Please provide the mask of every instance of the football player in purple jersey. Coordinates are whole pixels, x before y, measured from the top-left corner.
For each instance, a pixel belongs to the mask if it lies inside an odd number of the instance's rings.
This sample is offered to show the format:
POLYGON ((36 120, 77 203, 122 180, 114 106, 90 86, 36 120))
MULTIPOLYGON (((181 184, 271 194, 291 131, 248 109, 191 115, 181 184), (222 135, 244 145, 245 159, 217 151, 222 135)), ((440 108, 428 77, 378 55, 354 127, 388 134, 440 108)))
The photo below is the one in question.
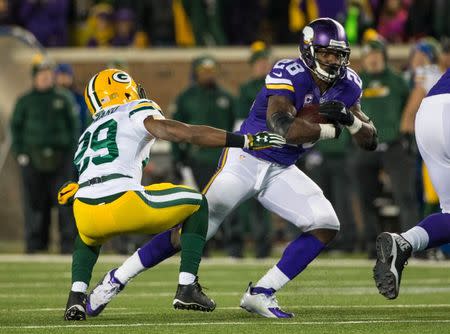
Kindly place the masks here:
POLYGON ((448 69, 431 89, 427 95, 422 101, 415 118, 415 134, 418 148, 421 155, 429 172, 431 180, 438 196, 442 212, 434 214, 428 216, 417 225, 405 232, 400 234, 384 232, 379 235, 376 240, 377 260, 373 269, 375 282, 380 293, 388 299, 394 299, 398 297, 402 273, 405 264, 412 252, 419 251, 441 246, 450 242, 450 122, 450 115, 448 109, 450 102, 450 69, 448 69))
MULTIPOLYGON (((302 31, 299 49, 300 57, 296 59, 286 59, 278 61, 267 75, 264 86, 255 99, 248 117, 241 126, 240 133, 255 132, 269 130, 284 136, 289 144, 279 148, 256 152, 240 149, 224 149, 217 171, 203 191, 209 203, 209 219, 207 239, 211 238, 227 215, 249 197, 254 197, 266 208, 298 227, 303 233, 287 246, 280 260, 261 278, 254 285, 250 283, 239 305, 249 312, 272 318, 291 318, 293 314, 281 310, 274 294, 304 270, 320 253, 335 236, 339 229, 339 222, 334 210, 320 188, 308 177, 296 167, 295 163, 308 147, 319 140, 338 138, 343 126, 348 128, 358 146, 373 151, 377 145, 376 129, 360 109, 361 81, 357 74, 348 67, 350 50, 345 31, 341 24, 329 18, 320 18, 307 25, 302 31), (296 116, 299 110, 310 104, 320 104, 319 112, 329 120, 331 124, 317 124, 296 116)), ((176 253, 179 249, 179 231, 167 231, 155 237, 123 263, 114 273, 114 278, 124 285, 133 277, 176 253)), ((96 286, 88 298, 88 304, 93 297, 103 308, 118 292, 112 281, 96 286)))

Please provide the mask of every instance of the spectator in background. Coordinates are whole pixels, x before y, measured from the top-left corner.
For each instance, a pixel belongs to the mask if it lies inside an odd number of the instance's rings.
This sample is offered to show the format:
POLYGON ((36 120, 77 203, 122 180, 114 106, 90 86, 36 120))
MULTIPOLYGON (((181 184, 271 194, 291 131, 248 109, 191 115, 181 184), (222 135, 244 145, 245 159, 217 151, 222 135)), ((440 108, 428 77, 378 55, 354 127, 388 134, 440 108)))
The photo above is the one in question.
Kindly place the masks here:
POLYGON ((135 27, 135 15, 133 11, 128 8, 120 8, 115 13, 115 34, 111 42, 112 46, 120 47, 127 46, 136 46, 135 43, 136 32, 135 27))
POLYGON ((71 93, 76 103, 77 111, 77 115, 79 116, 80 130, 80 135, 82 134, 89 124, 91 118, 84 99, 83 95, 75 88, 74 79, 74 74, 71 65, 64 63, 60 63, 62 64, 58 64, 55 70, 55 80, 56 86, 66 89, 71 93))
MULTIPOLYGON (((79 125, 74 109, 74 103, 67 93, 54 87, 54 72, 49 63, 41 61, 35 64, 32 69, 33 79, 33 88, 17 100, 11 120, 12 149, 21 168, 23 184, 26 252, 31 253, 48 250, 51 206, 56 205, 56 195, 59 187, 72 176, 72 158, 79 134, 79 125)), ((58 216, 60 236, 60 249, 62 253, 71 253, 76 232, 74 219, 70 208, 58 206, 58 216)))
POLYGON ((91 12, 86 22, 86 45, 90 47, 104 47, 111 46, 111 42, 114 36, 114 30, 113 19, 114 11, 112 6, 105 3, 101 3, 91 8, 91 12))
POLYGON ((234 0, 230 0, 225 2, 224 16, 227 18, 223 28, 224 28, 229 44, 234 45, 247 45, 259 38, 261 38, 260 33, 260 27, 265 14, 263 7, 260 0, 250 0, 244 1, 234 0))
POLYGON ((184 21, 185 15, 181 0, 139 0, 141 1, 136 1, 132 7, 137 15, 137 44, 140 46, 145 46, 149 44, 155 46, 171 46, 175 45, 175 21, 174 14, 175 6, 180 12, 182 24, 181 30, 183 34, 191 28, 184 25, 184 21))
POLYGON ((10 0, 0 0, 0 25, 9 25, 14 23, 14 21, 10 0))
POLYGON ((410 84, 412 90, 403 114, 401 125, 401 131, 405 136, 409 136, 412 140, 414 129, 414 125, 415 115, 419 107, 422 100, 428 91, 435 83, 445 70, 443 63, 440 67, 438 64, 440 57, 439 50, 439 46, 436 40, 432 38, 424 38, 414 45, 411 52, 409 64, 409 70, 410 84))
POLYGON ((28 30, 33 33, 40 43, 46 47, 61 47, 67 45, 68 16, 69 8, 69 0, 22 0, 19 5, 18 12, 20 23, 28 30))
MULTIPOLYGON (((255 246, 255 254, 257 258, 264 258, 270 255, 271 249, 271 230, 270 214, 258 201, 252 198, 238 207, 236 216, 231 219, 226 229, 226 238, 225 243, 230 256, 242 259, 245 239, 245 231, 250 229, 255 246), (247 230, 248 225, 251 227, 247 230)), ((238 131, 243 121, 247 117, 253 102, 261 89, 265 83, 265 78, 272 68, 271 51, 263 41, 256 41, 251 46, 251 55, 249 59, 249 63, 252 69, 252 78, 248 81, 242 84, 239 89, 239 96, 236 108, 236 121, 234 127, 238 131)))
POLYGON ((226 37, 223 26, 224 22, 223 11, 224 13, 225 0, 183 0, 182 3, 191 23, 197 46, 225 45, 228 43, 226 37))
POLYGON ((361 107, 367 115, 377 126, 379 142, 376 152, 368 154, 357 148, 352 155, 352 167, 354 171, 354 179, 359 181, 356 187, 361 203, 362 214, 364 219, 366 238, 370 258, 375 257, 375 239, 381 228, 377 210, 373 204, 380 191, 379 173, 382 169, 390 178, 393 194, 393 199, 400 209, 400 230, 406 230, 413 226, 419 217, 419 211, 414 180, 416 168, 415 157, 408 153, 402 145, 400 129, 400 124, 402 113, 408 97, 409 89, 404 79, 387 65, 388 59, 385 44, 379 40, 374 40, 365 44, 362 49, 363 55, 363 70, 360 74, 363 85, 363 92, 361 100, 361 107))
POLYGON ((408 13, 407 9, 403 5, 402 0, 386 0, 383 7, 380 15, 377 29, 380 35, 387 41, 391 43, 399 43, 405 41, 405 25, 408 17, 408 13))
POLYGON ((362 0, 350 0, 348 7, 347 14, 344 21, 344 26, 347 33, 348 39, 351 44, 355 44, 360 42, 364 33, 373 23, 371 10, 366 1, 362 0))
MULTIPOLYGON (((217 77, 218 66, 216 60, 210 56, 206 55, 195 59, 192 64, 192 74, 193 80, 192 84, 177 97, 175 102, 171 107, 173 114, 173 119, 192 124, 205 124, 227 130, 232 131, 235 120, 235 116, 234 112, 235 104, 233 96, 218 84, 217 77)), ((220 157, 221 150, 209 148, 200 148, 188 145, 173 143, 172 147, 175 163, 191 167, 197 185, 200 190, 204 188, 216 169, 217 163, 220 157)))
MULTIPOLYGON (((408 17, 405 28, 407 37, 409 41, 413 41, 433 34, 433 9, 435 6, 435 0, 412 0, 408 13, 408 17)), ((448 17, 445 18, 447 21, 448 17)))
POLYGON ((435 0, 435 1, 432 7, 433 13, 433 17, 431 21, 433 24, 433 31, 436 37, 440 39, 443 37, 450 37, 450 19, 449 21, 450 13, 450 1, 442 0, 435 0))

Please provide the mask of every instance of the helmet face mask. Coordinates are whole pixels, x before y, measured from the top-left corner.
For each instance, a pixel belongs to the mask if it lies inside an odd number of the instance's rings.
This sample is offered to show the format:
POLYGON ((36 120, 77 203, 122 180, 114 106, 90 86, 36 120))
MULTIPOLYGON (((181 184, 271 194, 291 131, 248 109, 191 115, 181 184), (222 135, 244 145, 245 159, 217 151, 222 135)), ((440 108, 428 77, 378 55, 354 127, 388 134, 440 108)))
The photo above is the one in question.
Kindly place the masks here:
POLYGON ((331 83, 344 76, 346 68, 349 64, 350 50, 345 31, 341 24, 334 20, 327 18, 322 18, 313 21, 304 28, 301 35, 301 41, 299 47, 300 56, 304 61, 306 65, 320 80, 331 83), (325 61, 324 57, 320 57, 321 54, 325 55, 329 54, 333 54, 336 61, 331 62, 325 61))
POLYGON ((129 74, 121 70, 115 69, 106 69, 93 76, 86 87, 84 97, 89 110, 93 116, 100 111, 104 109, 112 106, 130 102, 137 99, 145 98, 145 91, 136 84, 129 74))

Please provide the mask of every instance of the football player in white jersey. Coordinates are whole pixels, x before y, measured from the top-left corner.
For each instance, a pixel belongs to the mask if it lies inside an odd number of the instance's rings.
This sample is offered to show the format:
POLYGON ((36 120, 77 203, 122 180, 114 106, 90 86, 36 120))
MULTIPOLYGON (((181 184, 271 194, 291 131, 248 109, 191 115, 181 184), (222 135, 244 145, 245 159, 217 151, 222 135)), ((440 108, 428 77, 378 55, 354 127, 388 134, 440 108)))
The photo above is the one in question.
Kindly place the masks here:
MULTIPOLYGON (((146 98, 144 90, 125 72, 117 69, 107 69, 93 76, 85 89, 85 99, 94 120, 80 138, 74 161, 79 173, 78 183, 71 182, 59 189, 58 198, 61 205, 73 200, 73 209, 79 234, 75 243, 72 266, 72 285, 65 313, 65 320, 84 320, 87 314, 97 316, 107 304, 109 296, 122 289, 130 277, 119 269, 108 272, 91 295, 86 309, 86 291, 102 244, 111 237, 126 233, 136 233, 155 234, 181 226, 181 235, 178 228, 174 233, 177 237, 177 248, 181 247, 181 261, 178 287, 173 304, 175 308, 205 311, 213 311, 216 303, 204 294, 198 282, 197 274, 208 228, 208 206, 205 196, 190 188, 169 183, 153 184, 145 187, 141 185, 142 170, 149 158, 150 149, 157 138, 177 142, 184 142, 209 147, 239 147, 254 150, 281 146, 286 142, 281 136, 267 132, 241 135, 202 125, 190 125, 165 118, 157 103, 146 98)), ((137 257, 131 259, 129 264, 135 268, 144 268, 150 259, 144 246, 135 253, 137 257)))

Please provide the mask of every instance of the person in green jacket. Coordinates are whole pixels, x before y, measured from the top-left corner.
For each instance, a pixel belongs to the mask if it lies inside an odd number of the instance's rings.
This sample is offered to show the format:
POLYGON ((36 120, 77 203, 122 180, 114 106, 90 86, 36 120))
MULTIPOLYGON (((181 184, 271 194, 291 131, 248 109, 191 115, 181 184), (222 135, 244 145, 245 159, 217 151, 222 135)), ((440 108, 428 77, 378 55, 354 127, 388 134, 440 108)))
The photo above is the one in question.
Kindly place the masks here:
POLYGON ((361 100, 361 105, 366 114, 377 125, 379 143, 376 151, 369 154, 356 148, 352 156, 352 162, 355 174, 354 180, 358 182, 357 186, 365 228, 366 240, 368 246, 369 256, 373 257, 375 253, 375 240, 381 228, 377 209, 374 205, 374 201, 380 192, 379 174, 382 170, 388 175, 392 186, 392 193, 394 201, 399 207, 400 230, 406 230, 412 227, 419 218, 419 206, 416 197, 415 181, 416 167, 416 157, 408 151, 406 146, 402 145, 403 141, 400 131, 400 124, 403 110, 409 94, 409 90, 407 84, 402 77, 387 66, 387 54, 385 44, 379 40, 371 40, 362 47, 363 57, 363 70, 360 76, 363 82, 363 92, 361 100))
MULTIPOLYGON (((201 124, 221 128, 228 131, 232 131, 235 120, 235 98, 217 82, 217 76, 218 66, 216 60, 208 54, 195 59, 192 64, 192 84, 179 95, 171 107, 173 114, 173 119, 192 124, 200 125, 201 124)), ((205 148, 200 148, 196 146, 179 144, 173 143, 172 148, 174 161, 177 166, 183 165, 191 167, 193 175, 199 189, 202 190, 207 184, 216 169, 221 153, 221 149, 205 148)))
MULTIPOLYGON (((56 205, 56 196, 58 188, 72 175, 72 157, 79 133, 79 122, 76 114, 75 103, 68 92, 54 87, 54 73, 51 63, 42 61, 32 66, 33 82, 33 88, 17 100, 11 119, 12 149, 21 168, 25 216, 25 240, 27 253, 34 253, 48 249, 51 206, 56 205)), ((61 253, 71 253, 76 231, 75 224, 71 210, 66 207, 58 207, 61 253)))
MULTIPOLYGON (((246 230, 250 228, 255 244, 255 256, 258 258, 264 258, 269 256, 272 248, 271 231, 271 221, 269 212, 256 200, 252 198, 246 202, 242 203, 237 210, 237 217, 231 220, 226 231, 226 242, 228 254, 233 257, 239 258, 243 257, 244 245, 246 230)), ((255 41, 250 47, 250 56, 248 61, 252 71, 251 78, 240 86, 239 91, 239 95, 236 106, 236 116, 235 129, 239 129, 244 119, 247 118, 249 112, 255 98, 265 83, 265 78, 272 68, 271 51, 263 41, 255 41)))

